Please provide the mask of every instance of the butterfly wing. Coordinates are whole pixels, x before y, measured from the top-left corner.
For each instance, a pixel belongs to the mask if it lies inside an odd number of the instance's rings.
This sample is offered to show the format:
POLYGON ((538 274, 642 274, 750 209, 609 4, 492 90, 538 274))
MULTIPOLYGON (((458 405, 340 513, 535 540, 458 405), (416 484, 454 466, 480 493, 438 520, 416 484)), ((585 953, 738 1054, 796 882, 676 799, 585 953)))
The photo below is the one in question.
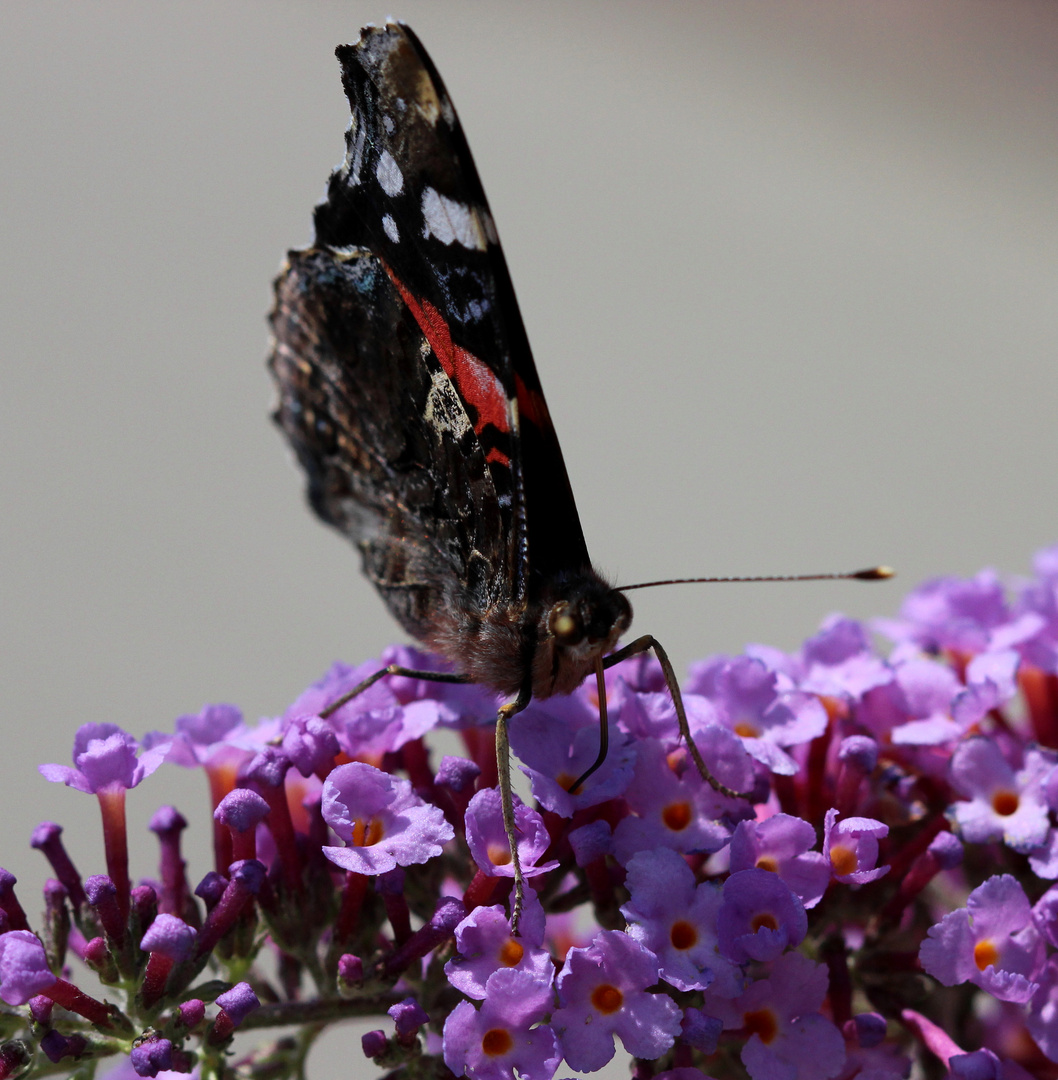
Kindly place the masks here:
POLYGON ((498 605, 524 609, 540 584, 589 567, 586 546, 558 443, 549 418, 502 252, 466 139, 440 78, 419 42, 406 26, 367 27, 358 44, 337 49, 352 114, 345 161, 330 177, 326 201, 315 209, 316 243, 306 252, 294 253, 277 283, 272 366, 280 388, 279 419, 309 476, 309 498, 317 513, 360 545, 366 571, 410 634, 451 654, 457 619, 485 618, 498 605))

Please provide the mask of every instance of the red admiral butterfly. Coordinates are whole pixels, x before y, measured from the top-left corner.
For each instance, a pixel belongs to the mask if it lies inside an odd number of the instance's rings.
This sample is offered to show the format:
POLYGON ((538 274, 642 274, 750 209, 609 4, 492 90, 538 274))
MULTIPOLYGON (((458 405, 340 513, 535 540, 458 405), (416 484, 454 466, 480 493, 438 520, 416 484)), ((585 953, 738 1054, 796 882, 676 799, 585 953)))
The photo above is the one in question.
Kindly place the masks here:
MULTIPOLYGON (((652 648, 663 665, 690 752, 702 774, 714 783, 689 734, 674 673, 660 645, 649 635, 611 653, 632 619, 630 602, 592 568, 563 459, 538 378, 497 234, 462 128, 436 69, 408 26, 366 27, 358 43, 336 49, 352 113, 345 160, 329 179, 326 201, 315 208, 316 243, 305 251, 292 251, 276 283, 271 366, 281 394, 276 416, 308 476, 308 498, 316 513, 359 545, 365 572, 407 633, 457 666, 451 680, 480 682, 514 698, 498 717, 497 748, 506 822, 516 864, 508 768, 507 720, 535 698, 569 693, 595 672, 603 711, 602 668, 652 648)), ((516 865, 516 914, 523 885, 516 865)))

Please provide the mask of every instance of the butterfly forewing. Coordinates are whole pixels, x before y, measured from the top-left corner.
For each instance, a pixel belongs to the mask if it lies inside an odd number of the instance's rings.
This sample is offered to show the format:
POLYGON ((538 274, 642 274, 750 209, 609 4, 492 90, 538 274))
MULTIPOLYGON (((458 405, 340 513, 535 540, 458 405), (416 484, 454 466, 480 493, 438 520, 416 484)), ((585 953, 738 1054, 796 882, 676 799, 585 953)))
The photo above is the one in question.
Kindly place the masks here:
POLYGON ((365 570, 406 630, 484 681, 511 693, 524 687, 536 639, 539 598, 591 571, 580 522, 489 209, 459 122, 443 84, 419 42, 406 26, 367 27, 358 44, 337 49, 352 113, 345 160, 330 178, 326 200, 315 211, 316 242, 307 252, 293 252, 277 284, 272 365, 280 388, 279 419, 309 477, 309 499, 317 513, 360 545, 365 570))
POLYGON ((431 347, 455 382, 486 453, 501 499, 510 493, 514 501, 509 539, 518 552, 512 591, 522 597, 532 588, 527 575, 550 577, 566 569, 589 565, 586 547, 558 442, 551 424, 493 219, 461 126, 440 76, 413 32, 402 24, 366 29, 359 44, 337 49, 352 114, 346 161, 330 178, 327 201, 316 210, 317 243, 338 247, 353 244, 368 247, 384 261, 423 328, 431 347))

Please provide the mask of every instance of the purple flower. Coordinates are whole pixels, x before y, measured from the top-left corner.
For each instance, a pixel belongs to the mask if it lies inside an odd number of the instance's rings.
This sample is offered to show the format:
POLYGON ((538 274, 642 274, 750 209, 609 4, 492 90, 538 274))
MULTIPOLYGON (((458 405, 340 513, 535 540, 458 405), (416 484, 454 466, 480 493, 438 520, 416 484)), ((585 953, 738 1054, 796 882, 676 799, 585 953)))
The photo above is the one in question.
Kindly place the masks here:
POLYGON ((235 706, 226 704, 205 705, 200 713, 183 715, 176 719, 172 737, 153 732, 144 739, 146 745, 153 746, 163 742, 170 743, 165 761, 185 767, 204 766, 211 769, 229 765, 232 772, 250 752, 244 744, 251 735, 243 720, 242 712, 235 706))
POLYGON ((683 852, 716 851, 726 843, 730 831, 715 819, 721 807, 721 797, 700 777, 693 765, 684 769, 681 776, 673 771, 662 743, 653 739, 643 739, 638 744, 634 778, 623 796, 632 815, 621 820, 614 834, 614 852, 618 861, 625 864, 637 851, 664 847, 683 852))
POLYGON ((832 808, 826 812, 823 845, 823 854, 832 870, 836 880, 848 884, 863 884, 880 878, 888 872, 890 866, 877 867, 878 849, 878 838, 885 837, 889 830, 887 825, 872 818, 848 817, 837 823, 838 811, 832 808))
POLYGON ((662 740, 669 747, 675 746, 680 738, 679 725, 671 695, 664 687, 650 691, 634 689, 619 677, 613 685, 610 701, 610 715, 617 720, 619 728, 634 739, 649 738, 662 740))
POLYGON ((819 902, 830 880, 830 868, 824 855, 811 850, 817 839, 814 827, 803 819, 782 813, 778 813, 762 821, 744 821, 739 823, 732 836, 730 847, 730 872, 753 868, 775 872, 799 898, 807 910, 819 902))
MULTIPOLYGON (((430 680, 413 679, 405 676, 393 675, 386 680, 390 690, 405 707, 415 701, 428 700, 440 705, 439 721, 443 726, 458 729, 494 721, 499 707, 503 704, 503 699, 481 684, 444 683, 430 680)), ((404 645, 388 646, 383 652, 378 666, 398 665, 410 670, 436 672, 452 672, 452 665, 437 655, 404 645)))
POLYGON ((1052 954, 1049 958, 1046 966, 1039 978, 1039 985, 1031 1000, 1031 1008, 1026 1023, 1029 1032, 1045 1055, 1052 1061, 1058 1061, 1058 954, 1052 954))
POLYGON ((776 874, 761 869, 749 869, 730 874, 723 887, 723 902, 717 916, 718 943, 722 954, 737 964, 751 960, 764 961, 775 959, 787 948, 798 945, 804 938, 807 931, 807 917, 801 901, 776 874))
POLYGON ((1039 898, 1033 908, 1033 920, 1036 927, 1051 946, 1058 947, 1058 886, 1053 886, 1039 898))
POLYGON ((634 747, 611 721, 609 728, 609 749, 603 764, 574 795, 569 792, 572 785, 594 762, 598 754, 600 734, 598 715, 577 696, 572 695, 533 705, 519 716, 511 731, 511 745, 531 783, 532 793, 544 807, 564 817, 570 817, 576 811, 621 795, 631 779, 635 754, 634 747))
POLYGON ((1042 845, 1047 840, 1049 821, 1045 784, 1055 768, 1054 754, 1031 748, 1026 752, 1023 768, 1016 773, 1005 759, 996 741, 986 737, 973 737, 962 742, 956 747, 950 762, 952 786, 968 800, 955 802, 950 809, 963 839, 974 844, 1002 840, 1014 850, 1025 852, 1042 845))
POLYGON ((443 1054, 445 1063, 456 1076, 467 1076, 479 1080, 514 1080, 516 1074, 524 1080, 550 1080, 562 1059, 553 1030, 542 1022, 552 1005, 553 995, 549 984, 539 982, 531 972, 510 968, 503 968, 494 972, 488 980, 485 997, 479 1009, 465 1001, 459 1003, 446 1019, 443 1034, 443 1054))
MULTIPOLYGON (((380 760, 384 753, 398 750, 406 743, 443 724, 456 725, 461 714, 442 700, 447 696, 439 688, 440 684, 423 684, 418 681, 391 677, 380 680, 344 704, 325 721, 337 737, 340 748, 350 757, 380 760), (397 695, 396 682, 406 690, 417 685, 433 686, 432 692, 425 696, 407 691, 402 698, 397 695)), ((338 662, 319 680, 300 695, 284 714, 284 722, 319 714, 387 664, 379 661, 370 661, 355 668, 338 662)))
MULTIPOLYGON (((503 825, 500 793, 498 789, 488 788, 477 792, 469 803, 465 817, 467 843, 478 867, 487 875, 498 877, 514 877, 514 868, 509 844, 503 825)), ((529 878, 557 868, 558 864, 555 860, 538 863, 552 842, 540 814, 524 805, 515 795, 514 809, 519 859, 523 874, 529 878)))
POLYGON ((238 1026, 246 1016, 260 1006, 260 1002, 253 990, 247 982, 239 982, 229 990, 217 996, 216 1003, 231 1020, 234 1025, 238 1026))
POLYGON ((877 704, 886 693, 893 699, 895 711, 887 723, 878 724, 874 719, 873 709, 866 714, 861 709, 859 717, 881 736, 891 732, 892 741, 898 745, 930 746, 948 743, 960 737, 972 721, 965 723, 953 717, 954 703, 963 692, 963 685, 953 670, 944 664, 914 654, 906 658, 892 660, 894 671, 894 683, 867 697, 868 704, 877 704))
POLYGON ((393 1019, 398 1036, 406 1038, 416 1035, 420 1027, 429 1022, 429 1016, 414 997, 407 997, 387 1010, 388 1015, 393 1019))
POLYGON ((454 830, 437 807, 431 806, 415 795, 409 782, 392 776, 366 764, 354 762, 334 768, 324 783, 322 810, 325 821, 348 846, 344 848, 325 846, 321 849, 327 858, 344 869, 366 875, 376 875, 400 866, 422 863, 441 854, 442 846, 454 837, 454 830))
POLYGON ((732 659, 720 657, 692 668, 689 689, 708 698, 717 709, 722 722, 741 738, 747 751, 776 774, 790 775, 797 771, 796 763, 782 748, 804 743, 823 734, 827 726, 826 710, 814 695, 780 689, 778 675, 757 658, 743 656, 732 659))
POLYGON ((519 925, 519 937, 512 936, 510 921, 500 906, 477 907, 456 928, 456 948, 459 956, 446 964, 445 973, 450 983, 469 997, 482 1000, 486 994, 486 985, 493 972, 505 968, 529 971, 540 984, 549 985, 554 975, 554 968, 550 953, 542 947, 545 922, 544 913, 535 892, 529 888, 519 925))
POLYGON ((8 1004, 14 1006, 25 1004, 33 997, 53 986, 58 981, 49 968, 43 945, 35 934, 27 930, 18 930, 0 934, 0 998, 8 1004))
POLYGON ((819 632, 804 643, 801 654, 803 672, 798 682, 800 689, 814 694, 858 702, 867 691, 890 682, 893 676, 891 668, 871 647, 866 631, 861 623, 834 613, 824 621, 819 632))
POLYGON ((476 763, 469 759, 450 755, 444 755, 441 761, 434 779, 437 786, 446 786, 456 793, 460 793, 469 788, 481 773, 481 769, 476 763))
POLYGON ((315 715, 293 716, 285 721, 281 747, 294 766, 304 778, 318 773, 322 778, 329 772, 339 751, 338 740, 331 725, 315 715))
POLYGON ((972 578, 942 577, 926 582, 908 594, 901 607, 901 617, 897 620, 876 620, 875 627, 895 641, 911 642, 924 651, 938 652, 946 648, 962 653, 975 654, 987 650, 992 634, 1011 619, 1001 582, 993 571, 985 569, 972 578))
POLYGON ((132 1050, 130 1056, 131 1063, 137 1075, 145 1077, 157 1077, 161 1072, 170 1070, 173 1057, 173 1045, 170 1040, 154 1035, 138 1043, 132 1050))
POLYGON ((694 874, 682 856, 668 848, 639 852, 628 862, 626 884, 632 899, 620 909, 629 923, 627 934, 657 955, 660 977, 681 990, 710 988, 721 996, 734 997, 742 988, 741 970, 720 955, 717 944, 717 915, 722 899, 720 889, 711 883, 696 884, 694 874))
POLYGON ((168 750, 168 743, 163 743, 143 752, 137 759, 138 741, 115 725, 108 723, 89 723, 81 726, 75 735, 73 753, 74 768, 53 764, 39 765, 39 772, 49 781, 62 783, 86 793, 123 790, 135 787, 162 764, 168 750))
POLYGON ((741 996, 730 1002, 706 994, 705 1011, 723 1019, 725 1028, 744 1029, 750 1036, 742 1048, 741 1059, 753 1080, 823 1080, 839 1075, 845 1060, 845 1043, 839 1030, 818 1012, 829 988, 827 968, 796 952, 790 952, 773 961, 769 977, 755 981, 741 996))
POLYGON ((560 1006, 552 1016, 552 1025, 558 1036, 567 1063, 576 1071, 593 1071, 605 1065, 615 1054, 614 1035, 620 1037, 627 1051, 637 1057, 653 1059, 670 1049, 681 1030, 681 1010, 668 995, 648 993, 646 988, 658 982, 658 961, 653 953, 620 931, 601 931, 587 948, 571 948, 556 982, 560 1006))
MULTIPOLYGON (((379 761, 383 753, 395 749, 403 719, 403 710, 390 685, 390 679, 382 679, 343 705, 327 719, 338 740, 341 749, 351 758, 368 757, 379 761)), ((375 660, 354 667, 336 662, 322 677, 300 694, 284 713, 283 721, 319 714, 384 666, 375 660)))
POLYGON ((180 962, 187 958, 193 948, 197 934, 196 930, 177 917, 167 914, 159 914, 144 934, 140 942, 140 949, 147 952, 157 952, 175 961, 180 962))
POLYGON ((951 986, 970 981, 1001 1000, 1023 1004, 1031 999, 1036 989, 1044 958, 1044 946, 1032 921, 1032 910, 1022 887, 1011 875, 995 875, 971 892, 966 906, 945 915, 941 922, 931 927, 920 948, 919 957, 922 968, 944 985, 951 986))

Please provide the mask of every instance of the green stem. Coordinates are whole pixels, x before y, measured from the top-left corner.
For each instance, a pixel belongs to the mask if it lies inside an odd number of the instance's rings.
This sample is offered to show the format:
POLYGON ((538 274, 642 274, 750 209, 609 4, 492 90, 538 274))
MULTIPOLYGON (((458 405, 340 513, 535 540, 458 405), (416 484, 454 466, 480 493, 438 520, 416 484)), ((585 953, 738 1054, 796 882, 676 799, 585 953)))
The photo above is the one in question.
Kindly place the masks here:
POLYGON ((240 1031, 290 1025, 321 1024, 349 1018, 384 1014, 389 1007, 402 1001, 402 994, 390 993, 361 999, 327 998, 305 1001, 268 1003, 261 1006, 248 1015, 239 1026, 240 1031))

